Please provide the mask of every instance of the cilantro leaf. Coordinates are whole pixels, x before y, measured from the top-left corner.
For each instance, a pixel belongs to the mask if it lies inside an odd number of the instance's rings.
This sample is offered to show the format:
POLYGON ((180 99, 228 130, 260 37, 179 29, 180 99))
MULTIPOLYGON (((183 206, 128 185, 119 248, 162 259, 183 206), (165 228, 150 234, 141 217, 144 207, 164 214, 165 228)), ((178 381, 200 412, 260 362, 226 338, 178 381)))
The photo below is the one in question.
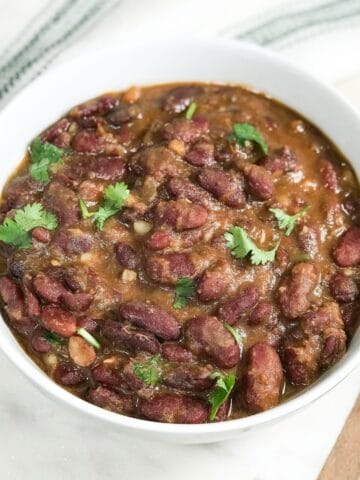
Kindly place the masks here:
POLYGON ((42 338, 46 340, 49 343, 55 346, 61 346, 63 343, 63 339, 57 334, 53 332, 47 331, 46 331, 42 334, 42 338))
POLYGON ((149 385, 156 385, 159 381, 161 377, 161 368, 159 363, 161 359, 160 355, 157 355, 150 357, 142 363, 133 363, 133 371, 135 375, 145 383, 149 385))
POLYGON ((194 115, 197 108, 197 106, 196 102, 192 102, 187 109, 185 114, 185 118, 188 120, 192 120, 193 116, 194 115))
POLYGON ((12 219, 5 219, 2 225, 0 225, 0 241, 12 245, 17 248, 22 249, 29 248, 33 245, 29 234, 25 231, 12 219))
POLYGON ((242 336, 239 332, 239 331, 235 329, 230 325, 228 323, 224 322, 224 327, 232 334, 239 346, 242 346, 242 336))
POLYGON ((64 150, 48 142, 42 142, 40 138, 36 138, 33 142, 31 146, 31 157, 30 174, 33 179, 39 181, 47 183, 49 180, 49 168, 51 164, 57 163, 61 163, 64 154, 64 150))
POLYGON ((32 246, 32 241, 28 232, 37 227, 43 227, 49 230, 54 230, 57 226, 57 220, 55 215, 44 210, 42 204, 37 203, 27 205, 21 209, 15 210, 13 218, 9 219, 6 219, 0 227, 0 240, 15 247, 20 249, 29 248, 32 246))
POLYGON ((43 207, 40 203, 27 204, 23 209, 16 210, 14 217, 15 222, 25 231, 29 231, 37 227, 43 227, 49 230, 54 230, 57 226, 57 221, 56 216, 52 213, 45 211, 43 207))
POLYGON ((225 376, 219 372, 214 372, 210 377, 214 379, 217 378, 216 386, 212 393, 210 394, 209 398, 209 402, 211 405, 211 409, 210 413, 209 418, 212 422, 214 420, 218 411, 220 407, 228 398, 235 385, 236 378, 234 373, 230 373, 225 376))
POLYGON ((175 290, 175 299, 173 305, 174 308, 178 309, 182 308, 186 306, 189 300, 195 293, 196 288, 194 282, 191 278, 187 277, 183 277, 178 279, 176 283, 175 290))
POLYGON ((254 127, 254 126, 248 123, 235 123, 233 126, 233 133, 229 137, 229 141, 238 143, 240 146, 244 146, 246 141, 251 141, 259 145, 263 152, 266 154, 268 153, 268 147, 265 141, 262 136, 254 127))
POLYGON ((124 182, 120 182, 113 185, 110 185, 105 189, 103 201, 98 210, 90 213, 85 203, 81 198, 79 201, 83 219, 93 218, 98 230, 102 230, 104 227, 105 221, 110 217, 116 214, 124 207, 126 200, 130 193, 127 186, 124 182))
POLYGON ((77 330, 77 334, 81 336, 84 340, 92 346, 96 348, 96 349, 100 349, 100 343, 84 328, 80 328, 77 330))
POLYGON ((294 215, 290 215, 286 214, 283 210, 276 208, 270 208, 269 211, 273 213, 278 221, 278 225, 281 230, 285 230, 285 235, 288 236, 291 234, 295 227, 297 222, 301 216, 303 216, 308 209, 308 207, 305 207, 298 212, 298 213, 294 215))
POLYGON ((243 228, 237 226, 233 226, 224 235, 227 242, 225 246, 231 250, 231 254, 237 258, 245 258, 250 252, 250 260, 253 265, 265 265, 266 263, 274 261, 276 252, 281 241, 278 241, 273 249, 266 251, 260 249, 255 244, 248 236, 246 232, 243 228))

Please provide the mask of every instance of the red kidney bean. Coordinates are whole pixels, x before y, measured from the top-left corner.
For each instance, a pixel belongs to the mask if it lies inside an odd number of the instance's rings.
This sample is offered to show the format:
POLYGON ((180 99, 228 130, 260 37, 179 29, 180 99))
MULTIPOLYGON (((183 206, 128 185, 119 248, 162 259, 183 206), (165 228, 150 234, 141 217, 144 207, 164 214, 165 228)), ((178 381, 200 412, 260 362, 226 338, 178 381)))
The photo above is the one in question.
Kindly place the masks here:
POLYGON ((95 349, 80 336, 74 335, 69 338, 68 345, 68 349, 69 355, 72 361, 77 365, 81 367, 88 367, 93 364, 96 359, 96 354, 95 349))
POLYGON ((330 190, 335 193, 339 193, 339 183, 336 171, 334 166, 332 162, 326 159, 322 159, 320 162, 320 172, 322 177, 324 181, 324 186, 330 190))
POLYGON ((345 330, 349 337, 351 337, 355 331, 358 320, 360 317, 360 306, 358 302, 350 302, 352 303, 343 304, 341 308, 341 313, 345 328, 345 330))
POLYGON ((67 147, 69 142, 69 134, 66 133, 70 125, 70 121, 66 118, 62 118, 46 130, 41 134, 40 138, 42 142, 48 142, 52 143, 60 148, 67 147))
POLYGON ((85 167, 87 176, 90 179, 97 179, 115 182, 122 180, 126 173, 126 163, 122 157, 114 156, 103 156, 94 157, 88 160, 85 167))
POLYGON ((221 261, 216 264, 210 268, 206 270, 202 275, 198 287, 198 294, 201 301, 206 302, 217 300, 222 298, 229 288, 231 284, 232 277, 232 273, 228 264, 221 261))
POLYGON ((330 328, 326 330, 323 340, 323 345, 320 357, 320 364, 321 368, 327 368, 334 364, 343 356, 346 351, 346 335, 344 331, 340 329, 330 328))
POLYGON ((171 194, 178 198, 186 199, 195 204, 198 204, 210 208, 215 205, 214 201, 208 192, 204 191, 203 189, 196 185, 195 185, 187 178, 177 177, 170 179, 167 185, 167 188, 171 194))
POLYGON ((303 330, 309 337, 313 336, 317 334, 323 334, 329 327, 342 330, 345 327, 343 322, 338 304, 334 302, 328 302, 323 304, 320 308, 308 312, 300 318, 300 324, 303 330))
POLYGON ((255 307, 251 313, 248 319, 248 324, 252 326, 265 325, 269 325, 270 323, 272 312, 272 304, 266 300, 261 300, 255 307))
POLYGON ((194 166, 199 167, 209 166, 215 163, 214 156, 214 145, 210 143, 204 142, 198 142, 186 153, 185 158, 187 162, 194 166))
POLYGON ((230 325, 234 325, 239 319, 241 315, 248 312, 251 308, 255 306, 259 299, 260 294, 258 288, 250 286, 242 288, 236 295, 236 296, 228 301, 220 307, 218 313, 219 319, 229 324, 230 325))
POLYGON ((40 314, 40 304, 38 300, 34 294, 32 290, 32 279, 29 274, 25 274, 23 278, 23 288, 25 307, 26 311, 30 318, 37 318, 40 314))
POLYGON ((276 151, 272 155, 263 157, 260 162, 260 165, 264 167, 268 171, 272 173, 279 172, 284 173, 296 170, 298 161, 296 154, 287 146, 286 146, 276 151))
POLYGON ((360 262, 360 227, 353 226, 348 229, 340 238, 332 253, 335 262, 338 266, 343 267, 349 267, 358 265, 360 262))
POLYGON ((137 327, 143 328, 148 331, 155 334, 158 337, 165 340, 175 340, 179 337, 181 332, 180 327, 175 318, 166 311, 156 305, 149 302, 132 301, 132 302, 123 303, 119 308, 120 315, 126 320, 137 327))
POLYGON ((45 195, 45 203, 47 208, 55 213, 59 221, 60 225, 68 225, 77 224, 80 218, 80 210, 78 198, 73 191, 60 183, 56 181, 52 181, 49 185, 45 195))
MULTIPOLYGON (((227 400, 220 406, 214 419, 215 422, 225 421, 227 419, 229 412, 230 402, 231 401, 227 400)), ((209 409, 209 416, 210 414, 210 407, 209 409)))
POLYGON ((280 246, 277 250, 276 253, 275 260, 277 268, 281 271, 281 273, 285 271, 288 267, 290 264, 290 256, 286 249, 280 246))
POLYGON ((44 330, 42 330, 36 329, 31 339, 31 343, 32 347, 36 352, 43 353, 47 353, 51 351, 51 346, 49 342, 43 337, 44 333, 44 330))
POLYGON ((193 356, 191 352, 182 346, 176 343, 166 342, 161 345, 161 353, 164 358, 172 362, 182 363, 183 362, 190 362, 193 360, 193 356))
POLYGON ((139 175, 143 174, 143 169, 150 176, 154 178, 158 182, 160 182, 166 178, 172 177, 181 174, 179 163, 176 160, 172 151, 165 147, 161 146, 159 147, 153 147, 142 150, 134 155, 131 160, 132 171, 139 175))
POLYGON ((220 201, 229 207, 238 208, 244 207, 245 203, 245 196, 243 190, 243 185, 241 179, 233 174, 225 172, 221 170, 213 168, 203 168, 198 175, 198 180, 201 186, 212 194, 220 201))
POLYGON ((71 313, 67 312, 59 307, 53 306, 45 306, 42 310, 40 317, 41 322, 46 329, 56 333, 64 337, 69 337, 75 334, 76 330, 77 330, 76 319, 71 313))
POLYGON ((180 113, 186 110, 190 103, 203 92, 203 88, 196 86, 184 86, 182 87, 177 87, 171 90, 165 97, 163 103, 163 109, 168 112, 173 114, 176 113, 180 113))
POLYGON ((158 395, 149 400, 143 399, 140 400, 139 409, 141 415, 150 420, 167 423, 193 424, 206 422, 208 415, 208 407, 200 400, 186 395, 166 394, 158 395))
POLYGON ((118 127, 138 117, 141 113, 139 106, 135 105, 130 105, 120 104, 106 116, 107 122, 112 125, 118 127))
POLYGON ((59 230, 54 238, 53 243, 61 248, 65 252, 69 254, 81 254, 87 252, 92 248, 93 242, 91 235, 84 233, 80 231, 66 230, 59 230))
POLYGON ((28 203, 34 202, 34 196, 44 190, 45 186, 44 182, 37 182, 32 180, 29 175, 25 175, 13 179, 8 185, 4 187, 4 191, 2 193, 2 197, 6 201, 1 205, 0 210, 5 213, 12 209, 18 208, 23 206, 28 203))
POLYGON ((138 263, 138 259, 134 250, 127 244, 120 241, 116 243, 114 248, 115 250, 116 257, 119 263, 124 267, 133 270, 137 267, 138 263))
POLYGON ((266 200, 270 199, 273 195, 274 190, 274 186, 272 178, 270 174, 264 167, 253 164, 251 165, 247 165, 245 169, 244 168, 244 173, 248 188, 251 194, 256 198, 260 200, 266 200))
POLYGON ((33 241, 37 241, 41 243, 46 244, 50 243, 51 239, 50 231, 42 227, 35 227, 37 228, 33 229, 31 233, 33 241))
POLYGON ((194 277, 196 273, 195 267, 189 254, 185 253, 168 253, 170 254, 158 255, 152 255, 147 258, 145 266, 146 272, 151 279, 160 283, 175 284, 178 279, 182 277, 194 277))
POLYGON ((78 327, 78 328, 82 328, 86 329, 89 333, 93 333, 97 330, 98 326, 98 323, 93 319, 89 317, 85 317, 78 319, 77 323, 78 327))
POLYGON ((82 153, 97 154, 102 153, 104 148, 104 143, 99 135, 96 131, 82 130, 76 134, 73 138, 71 142, 71 146, 74 151, 82 153))
POLYGON ((147 238, 146 242, 146 246, 152 250, 156 250, 155 251, 164 249, 170 246, 172 239, 172 235, 170 231, 160 230, 151 233, 149 237, 147 238))
POLYGON ((230 368, 235 366, 240 360, 240 351, 235 339, 219 320, 215 317, 205 316, 199 316, 191 319, 187 322, 185 336, 187 345, 190 350, 197 355, 204 354, 210 357, 219 368, 230 368))
POLYGON ((358 287, 355 281, 350 277, 346 276, 339 272, 336 272, 330 279, 329 285, 332 296, 339 302, 343 302, 345 303, 354 301, 357 297, 359 293, 358 287))
POLYGON ((79 384, 85 382, 86 378, 83 372, 79 369, 73 366, 65 364, 59 364, 56 368, 54 374, 54 379, 56 383, 67 386, 75 386, 79 384))
POLYGON ((279 355, 274 348, 267 344, 262 342, 254 344, 249 350, 248 353, 247 365, 243 380, 244 400, 247 407, 251 412, 258 412, 266 410, 277 405, 279 401, 283 382, 283 376, 282 367, 279 355))
POLYGON ((210 366, 203 366, 194 364, 192 365, 188 365, 184 364, 176 367, 171 370, 164 375, 163 380, 164 384, 172 388, 185 391, 194 391, 194 392, 206 390, 212 387, 216 381, 210 377, 213 370, 210 366))
POLYGON ((64 292, 61 298, 63 304, 70 310, 77 312, 82 312, 87 311, 93 301, 93 295, 88 293, 82 292, 75 293, 71 292, 64 292))
POLYGON ((316 271, 314 265, 308 262, 303 262, 295 265, 292 269, 290 274, 283 280, 279 289, 279 301, 281 312, 288 318, 293 319, 302 315, 306 312, 310 305, 309 297, 316 285, 318 280, 316 271))
POLYGON ((208 218, 208 213, 206 209, 199 205, 195 205, 184 200, 161 202, 157 205, 156 214, 156 220, 161 224, 166 224, 172 226, 178 231, 196 228, 203 226, 206 222, 208 218))
POLYGON ((20 289, 15 282, 8 277, 4 276, 0 278, 0 295, 2 300, 5 305, 5 310, 9 317, 12 322, 18 322, 26 320, 25 311, 25 307, 23 295, 20 289))
POLYGON ((102 194, 104 187, 103 182, 94 181, 90 180, 86 180, 81 182, 79 186, 78 193, 80 198, 85 201, 94 202, 99 202, 102 198, 102 194))
POLYGON ((114 412, 119 413, 128 414, 133 413, 135 406, 134 398, 130 395, 128 395, 118 392, 116 392, 106 387, 100 385, 97 387, 90 390, 89 394, 89 398, 91 402, 100 407, 114 412))
POLYGON ((133 328, 129 325, 123 325, 115 320, 106 319, 102 325, 102 331, 105 336, 113 341, 122 348, 126 348, 137 351, 145 351, 154 354, 158 353, 160 350, 160 344, 153 334, 133 328))
POLYGON ((118 103, 118 99, 108 95, 106 95, 77 106, 70 111, 70 116, 76 119, 81 118, 88 117, 94 115, 104 115, 115 107, 118 103))
POLYGON ((110 364, 102 363, 92 369, 92 376, 95 381, 102 384, 112 387, 117 387, 121 385, 121 380, 119 375, 116 370, 109 365, 110 364))
POLYGON ((320 242, 319 237, 319 232, 317 228, 313 226, 309 225, 302 225, 297 228, 297 235, 300 246, 303 251, 309 254, 311 258, 315 258, 318 252, 318 246, 320 242))
POLYGON ((185 118, 177 118, 171 122, 165 124, 163 128, 163 135, 166 140, 170 140, 175 139, 181 141, 185 143, 191 143, 199 139, 200 137, 208 132, 208 123, 206 119, 200 118, 196 118, 192 120, 188 120, 185 118))
POLYGON ((135 374, 134 369, 134 364, 138 363, 142 363, 144 359, 141 355, 140 358, 136 357, 132 359, 127 363, 125 365, 122 372, 122 377, 125 382, 130 390, 136 392, 140 393, 141 390, 145 391, 152 390, 152 386, 147 384, 140 378, 135 374))
POLYGON ((33 286, 37 294, 43 299, 47 302, 52 303, 59 303, 66 292, 66 290, 60 282, 54 278, 40 271, 36 276, 33 281, 33 286))
POLYGON ((314 339, 305 340, 299 345, 290 345, 285 347, 283 353, 283 364, 287 378, 293 385, 307 385, 313 381, 317 374, 318 370, 318 366, 319 348, 318 341, 314 339))

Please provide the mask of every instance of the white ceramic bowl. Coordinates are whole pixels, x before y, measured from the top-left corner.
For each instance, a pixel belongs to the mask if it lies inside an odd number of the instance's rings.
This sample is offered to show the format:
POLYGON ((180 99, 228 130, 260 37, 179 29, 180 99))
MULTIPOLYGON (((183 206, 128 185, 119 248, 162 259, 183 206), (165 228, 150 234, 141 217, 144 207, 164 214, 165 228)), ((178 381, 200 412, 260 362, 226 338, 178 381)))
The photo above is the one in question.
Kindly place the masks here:
MULTIPOLYGON (((74 105, 107 91, 120 90, 135 84, 142 85, 175 81, 206 81, 244 84, 267 93, 301 113, 329 136, 351 162, 356 171, 360 173, 359 145, 360 123, 358 114, 339 93, 275 55, 260 48, 237 42, 216 40, 173 44, 126 46, 109 51, 94 52, 51 70, 22 91, 0 115, 0 163, 0 189, 20 161, 30 140, 74 105)), ((15 365, 37 386, 51 397, 102 423, 104 428, 124 431, 155 439, 184 443, 212 442, 226 439, 280 418, 303 407, 321 396, 346 377, 360 362, 360 330, 353 339, 345 356, 315 383, 297 396, 271 410, 241 419, 226 422, 200 425, 176 425, 162 424, 123 416, 101 409, 70 394, 48 378, 22 350, 4 322, 0 321, 0 344, 2 349, 15 365)))

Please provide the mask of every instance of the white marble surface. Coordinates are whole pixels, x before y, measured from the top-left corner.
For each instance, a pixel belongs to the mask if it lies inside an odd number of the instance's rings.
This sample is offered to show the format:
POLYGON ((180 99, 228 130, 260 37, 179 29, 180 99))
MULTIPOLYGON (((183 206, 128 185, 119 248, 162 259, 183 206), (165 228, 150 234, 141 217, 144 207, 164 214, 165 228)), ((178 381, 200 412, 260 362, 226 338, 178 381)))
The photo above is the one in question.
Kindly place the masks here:
MULTIPOLYGON (((0 352, 0 480, 117 480, 140 479, 157 480, 238 478, 246 480, 315 480, 359 392, 360 386, 360 369, 354 372, 327 395, 307 408, 275 425, 244 434, 238 439, 218 444, 194 446, 177 446, 145 441, 140 438, 126 436, 119 431, 112 431, 107 427, 102 427, 45 397, 26 380, 0 352)), ((162 18, 141 8, 141 2, 125 0, 125 8, 117 18, 115 14, 99 28, 99 33, 91 32, 63 55, 64 59, 81 52, 90 45, 109 42, 140 32, 151 16, 159 26, 163 24, 162 18), (116 38, 114 27, 115 21, 119 27, 116 38)), ((44 4, 46 0, 0 0, 0 51, 21 27, 26 24, 36 10, 44 4)), ((187 33, 196 27, 202 32, 210 33, 215 11, 218 11, 218 2, 208 0, 206 14, 200 23, 194 17, 179 18, 178 0, 152 0, 152 6, 156 12, 168 10, 170 18, 176 18, 177 30, 187 33)), ((360 108, 360 61, 352 74, 344 79, 340 71, 335 78, 339 88, 360 108)), ((239 0, 225 0, 228 6, 216 20, 217 32, 227 25, 239 0)), ((241 7, 246 14, 251 14, 272 3, 277 5, 281 0, 254 0, 241 7)), ((294 51, 286 54, 296 60, 305 58, 294 51)), ((167 35, 171 34, 169 21, 164 27, 167 35)), ((315 58, 309 56, 306 66, 310 67, 315 58)))

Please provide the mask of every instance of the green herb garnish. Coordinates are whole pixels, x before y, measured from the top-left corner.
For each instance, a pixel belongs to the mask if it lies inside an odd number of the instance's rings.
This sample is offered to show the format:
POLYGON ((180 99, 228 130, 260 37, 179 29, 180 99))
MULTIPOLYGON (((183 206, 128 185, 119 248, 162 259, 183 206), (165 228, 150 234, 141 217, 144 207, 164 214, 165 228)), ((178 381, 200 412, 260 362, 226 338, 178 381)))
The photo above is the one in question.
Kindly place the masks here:
POLYGON ((224 327, 232 334, 239 346, 242 346, 242 335, 230 325, 228 323, 224 322, 224 327))
POLYGON ((230 142, 236 142, 239 146, 244 146, 246 141, 250 141, 255 143, 259 145, 263 152, 266 154, 268 153, 268 147, 262 136, 251 124, 247 123, 235 123, 233 126, 233 132, 228 138, 230 142))
POLYGON ((187 109, 185 114, 185 118, 188 120, 192 120, 193 116, 194 115, 197 108, 197 106, 196 102, 192 102, 187 109))
POLYGON ((191 278, 187 277, 183 277, 178 279, 175 286, 175 299, 173 305, 174 308, 179 309, 185 307, 188 303, 190 299, 195 293, 196 287, 194 282, 191 278))
POLYGON ((305 207, 298 212, 298 213, 294 215, 290 215, 286 214, 283 210, 276 208, 270 208, 269 211, 273 213, 278 221, 278 225, 281 230, 285 230, 285 235, 288 236, 291 234, 294 229, 299 218, 303 216, 308 209, 308 207, 305 207))
POLYGON ((159 381, 161 377, 161 368, 159 363, 161 359, 161 355, 157 355, 150 357, 142 363, 133 363, 133 371, 135 375, 145 383, 152 386, 156 385, 159 381))
POLYGON ((210 413, 209 418, 212 422, 214 420, 218 411, 220 407, 228 398, 235 385, 236 378, 234 373, 230 373, 226 376, 219 372, 213 372, 210 378, 217 379, 216 386, 212 393, 211 393, 209 397, 209 401, 211 405, 211 409, 210 413))
POLYGON ((41 142, 40 138, 36 138, 32 143, 30 152, 31 156, 30 175, 34 180, 43 182, 47 183, 49 180, 49 169, 50 165, 57 163, 62 163, 62 159, 65 153, 63 149, 59 148, 52 144, 47 142, 41 142))
POLYGON ((96 349, 100 349, 100 343, 84 328, 80 328, 77 330, 77 334, 80 336, 92 346, 96 348, 96 349))
POLYGON ((10 244, 20 249, 29 248, 32 246, 31 236, 27 233, 37 227, 43 227, 49 230, 54 230, 57 226, 57 221, 56 216, 52 213, 45 211, 40 203, 27 204, 23 209, 17 209, 13 217, 5 219, 2 225, 0 225, 0 240, 8 244, 10 244))
POLYGON ((280 240, 271 251, 266 251, 259 249, 248 236, 246 232, 243 228, 237 226, 233 226, 224 235, 227 242, 225 246, 231 250, 231 254, 237 258, 245 258, 250 252, 250 260, 253 265, 262 265, 274 261, 276 252, 279 246, 280 240))
POLYGON ((63 345, 63 339, 57 334, 53 332, 47 331, 46 331, 42 334, 42 338, 46 340, 49 343, 55 346, 59 346, 63 345))
POLYGON ((102 204, 98 210, 90 213, 85 203, 81 198, 79 201, 83 219, 93 218, 98 230, 103 230, 105 222, 108 218, 118 213, 122 209, 129 194, 129 190, 127 186, 124 182, 120 182, 113 185, 109 185, 105 190, 102 204))

